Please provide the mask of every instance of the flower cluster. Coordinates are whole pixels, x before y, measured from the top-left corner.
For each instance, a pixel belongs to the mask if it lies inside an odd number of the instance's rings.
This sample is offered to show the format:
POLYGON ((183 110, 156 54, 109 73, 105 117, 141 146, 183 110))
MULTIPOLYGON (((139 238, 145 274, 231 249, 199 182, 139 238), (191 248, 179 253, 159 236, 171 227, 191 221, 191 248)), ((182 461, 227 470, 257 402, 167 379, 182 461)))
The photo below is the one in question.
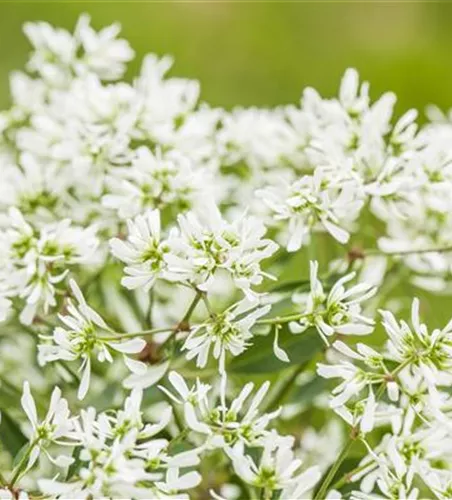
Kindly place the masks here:
POLYGON ((11 107, 0 113, 0 498, 256 499, 280 500, 452 498, 452 323, 446 316, 452 284, 452 116, 430 106, 426 125, 418 126, 416 110, 394 114, 395 96, 388 92, 374 102, 355 69, 346 70, 336 98, 323 98, 312 88, 304 89, 300 103, 271 109, 216 109, 201 100, 198 81, 166 76, 173 59, 147 54, 133 83, 124 78, 127 64, 135 55, 116 24, 96 32, 84 14, 72 33, 43 23, 26 23, 24 31, 33 48, 24 71, 11 74, 11 107), (422 301, 406 299, 421 289, 422 301), (411 321, 401 320, 411 308, 411 321))
POLYGON ((129 265, 124 269, 127 275, 121 282, 126 287, 132 289, 142 286, 148 291, 158 277, 207 292, 214 283, 217 274, 222 271, 229 274, 235 286, 241 290, 249 300, 257 300, 257 295, 251 287, 262 283, 264 277, 269 275, 261 270, 260 262, 269 257, 276 251, 277 246, 273 241, 263 238, 266 230, 261 221, 256 218, 244 215, 230 223, 223 219, 216 205, 208 203, 199 214, 191 211, 177 217, 178 228, 171 230, 167 239, 161 239, 161 227, 160 212, 156 210, 139 215, 133 220, 128 220, 129 236, 125 242, 117 238, 111 240, 110 244, 113 255, 129 265))
MULTIPOLYGON (((25 324, 30 324, 39 312, 48 313, 50 308, 57 304, 56 296, 57 290, 56 285, 64 280, 69 270, 72 266, 92 264, 95 251, 98 244, 95 226, 81 227, 73 226, 69 219, 56 223, 50 223, 38 228, 34 227, 26 221, 22 213, 16 208, 11 207, 8 213, 9 219, 5 231, 0 237, 0 260, 2 267, 2 273, 0 277, 0 290, 2 290, 2 303, 5 309, 9 306, 13 298, 17 299, 17 307, 21 309, 20 320, 25 324)), ((6 316, 6 310, 0 316, 6 316)))

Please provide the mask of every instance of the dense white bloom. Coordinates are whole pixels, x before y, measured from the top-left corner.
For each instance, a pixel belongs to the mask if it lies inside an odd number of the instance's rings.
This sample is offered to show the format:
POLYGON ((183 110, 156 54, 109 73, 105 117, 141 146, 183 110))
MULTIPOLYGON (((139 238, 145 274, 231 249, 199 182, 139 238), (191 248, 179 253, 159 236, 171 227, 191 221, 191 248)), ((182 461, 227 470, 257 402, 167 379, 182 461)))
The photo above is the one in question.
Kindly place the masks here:
POLYGON ((136 157, 132 162, 131 166, 114 169, 107 180, 107 185, 110 193, 103 196, 103 205, 118 210, 119 216, 125 218, 135 216, 147 208, 163 210, 169 208, 184 211, 193 207, 202 196, 204 192, 209 192, 208 173, 203 169, 195 169, 193 163, 189 158, 175 152, 163 156, 159 149, 154 156, 148 148, 142 147, 136 151, 136 157))
POLYGON ((231 113, 226 115, 222 121, 222 126, 218 137, 221 145, 225 152, 225 159, 228 164, 232 165, 244 160, 251 168, 258 169, 264 167, 273 168, 280 163, 291 154, 297 137, 295 132, 285 120, 283 109, 272 110, 251 108, 252 109, 236 109, 231 113))
POLYGON ((419 126, 415 109, 393 118, 395 96, 389 92, 372 102, 368 85, 353 68, 344 73, 337 97, 325 98, 311 88, 305 89, 299 104, 269 109, 219 109, 201 101, 198 81, 167 76, 173 59, 148 54, 132 84, 122 79, 133 52, 115 24, 96 32, 83 14, 72 33, 43 22, 26 24, 24 30, 33 47, 25 71, 11 74, 11 107, 0 113, 0 390, 2 403, 0 497, 186 499, 210 495, 215 498, 308 499, 323 473, 316 497, 357 499, 451 498, 452 484, 452 321, 443 328, 420 318, 418 299, 413 300, 410 323, 396 319, 406 313, 407 282, 428 291, 436 317, 447 311, 447 299, 438 295, 452 292, 452 114, 430 108, 431 123, 419 126), (94 407, 77 402, 78 413, 71 413, 59 388, 65 386, 71 403, 76 382, 79 400, 88 394, 94 407), (314 335, 286 336, 287 328, 295 334, 316 328, 327 347, 314 335), (310 280, 298 275, 310 258, 310 280), (376 325, 370 314, 381 308, 381 325, 376 325), (318 259, 329 273, 320 281, 318 259), (375 334, 357 343, 349 335, 368 335, 375 334), (361 442, 345 460, 354 439, 361 442), (35 400, 25 379, 33 382, 35 400), (280 279, 274 286, 263 278, 280 279), (28 420, 20 416, 19 400, 28 420), (277 343, 284 334, 284 351, 277 343), (52 393, 48 406, 42 397, 52 393), (281 252, 273 239, 284 243, 281 252), (71 370, 76 363, 81 377, 71 370))
POLYGON ((9 226, 0 237, 0 262, 10 272, 0 275, 0 288, 6 296, 12 297, 16 296, 24 300, 24 305, 20 317, 21 321, 29 325, 41 307, 45 313, 56 304, 56 285, 64 279, 70 267, 80 264, 88 264, 94 261, 94 253, 98 245, 97 230, 95 226, 84 228, 73 226, 69 220, 64 220, 56 224, 47 224, 39 230, 28 223, 20 211, 12 207, 9 211, 9 226))
POLYGON ((61 86, 66 84, 74 74, 81 74, 91 71, 97 74, 102 78, 108 80, 115 79, 122 76, 125 68, 124 63, 132 59, 134 54, 126 40, 115 39, 121 29, 117 23, 97 33, 90 26, 89 16, 85 15, 80 18, 73 35, 62 29, 56 29, 44 22, 25 24, 24 31, 35 49, 29 61, 28 66, 29 71, 37 72, 46 80, 55 86, 61 86))
POLYGON ((214 283, 216 271, 223 270, 230 274, 236 286, 241 289, 250 300, 255 300, 256 295, 250 287, 260 284, 267 274, 260 269, 260 261, 272 255, 278 246, 270 240, 264 238, 265 226, 256 219, 245 215, 232 223, 225 222, 215 204, 207 204, 201 221, 193 211, 178 217, 180 232, 171 231, 167 240, 160 241, 160 213, 157 209, 138 216, 132 221, 128 221, 129 237, 126 243, 117 238, 112 240, 110 244, 114 255, 128 264, 124 271, 128 274, 122 281, 123 285, 129 288, 143 287, 146 291, 150 289, 158 277, 168 280, 196 286, 202 291, 206 291, 214 283))
POLYGON ((178 216, 178 221, 180 229, 180 235, 171 242, 172 252, 165 258, 168 264, 169 280, 187 282, 206 292, 214 282, 217 271, 226 271, 230 276, 235 284, 251 302, 258 297, 251 287, 261 284, 264 278, 269 276, 260 268, 261 261, 269 257, 275 253, 277 246, 272 240, 264 238, 266 229, 263 223, 256 218, 245 214, 230 223, 223 218, 217 206, 209 201, 202 210, 178 216))
POLYGON ((419 299, 414 299, 412 304, 411 317, 412 328, 403 320, 398 323, 391 312, 382 310, 383 324, 388 336, 387 348, 388 352, 388 358, 404 364, 415 373, 419 374, 430 388, 434 392, 437 385, 446 385, 450 379, 452 366, 451 362, 452 334, 452 320, 442 329, 436 329, 429 333, 426 325, 421 323, 419 315, 419 299), (442 377, 438 378, 441 373, 442 377))
MULTIPOLYGON (((136 389, 125 399, 124 408, 113 412, 106 412, 97 415, 93 407, 81 412, 80 419, 74 422, 73 430, 68 436, 73 445, 80 447, 80 469, 77 481, 63 482, 56 479, 48 480, 44 479, 38 480, 41 490, 58 498, 93 496, 103 496, 107 490, 110 496, 115 497, 132 496, 140 498, 168 498, 167 494, 177 494, 181 491, 195 487, 202 479, 196 471, 179 474, 179 468, 187 468, 199 464, 199 458, 195 449, 172 455, 168 454, 169 441, 153 438, 167 425, 171 416, 171 409, 163 413, 160 421, 154 424, 143 423, 143 415, 140 409, 143 393, 136 389)), ((176 495, 180 498, 187 498, 183 495, 176 495)))
POLYGON ((288 221, 287 231, 288 235, 287 250, 292 252, 309 243, 311 231, 321 228, 327 231, 338 241, 343 244, 348 242, 350 235, 348 231, 342 227, 344 220, 352 220, 357 217, 363 204, 360 194, 360 186, 355 182, 349 181, 336 183, 331 181, 331 174, 318 168, 312 176, 305 176, 288 185, 268 188, 259 191, 259 196, 269 207, 275 221, 288 221))
POLYGON ((254 396, 250 398, 254 388, 253 382, 246 384, 237 397, 227 404, 227 380, 224 374, 221 379, 219 395, 219 401, 208 397, 212 391, 212 387, 201 383, 198 378, 192 389, 188 387, 184 379, 177 372, 170 372, 169 379, 174 388, 178 392, 176 396, 160 385, 160 389, 172 400, 179 404, 183 404, 185 422, 192 431, 202 434, 207 440, 205 444, 208 448, 229 448, 239 442, 251 446, 261 445, 263 439, 269 432, 267 428, 270 421, 278 416, 280 410, 260 415, 259 407, 268 391, 270 383, 266 382, 258 389, 254 396))

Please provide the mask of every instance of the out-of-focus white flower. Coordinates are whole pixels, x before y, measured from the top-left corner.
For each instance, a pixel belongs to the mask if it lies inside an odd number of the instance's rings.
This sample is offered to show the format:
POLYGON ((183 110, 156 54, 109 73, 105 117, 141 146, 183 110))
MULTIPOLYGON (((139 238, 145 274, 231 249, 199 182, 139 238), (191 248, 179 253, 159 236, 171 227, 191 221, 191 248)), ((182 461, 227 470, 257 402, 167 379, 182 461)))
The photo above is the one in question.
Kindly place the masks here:
POLYGON ((8 299, 4 297, 0 296, 0 322, 5 320, 7 317, 11 307, 11 301, 8 299))
POLYGON ((132 162, 132 166, 114 169, 107 179, 109 194, 103 195, 103 205, 115 209, 122 218, 134 217, 148 208, 163 210, 170 207, 174 211, 185 211, 195 206, 204 193, 210 193, 208 179, 209 173, 204 169, 195 169, 192 161, 187 157, 174 151, 164 156, 159 149, 154 156, 148 148, 142 147, 136 151, 136 157, 132 162))
POLYGON ((317 169, 312 176, 305 176, 291 184, 279 187, 269 187, 258 192, 259 197, 270 209, 274 220, 288 223, 286 232, 289 236, 287 242, 287 250, 292 252, 309 243, 311 232, 320 228, 327 231, 338 241, 343 244, 347 243, 350 236, 349 232, 342 227, 344 221, 350 221, 357 217, 363 204, 359 185, 351 181, 344 182, 336 184, 330 181, 327 172, 317 169))
POLYGON ((41 75, 43 79, 56 86, 64 86, 76 74, 82 74, 90 71, 107 80, 113 80, 121 76, 125 69, 125 63, 132 59, 134 54, 127 41, 116 38, 120 30, 119 24, 114 24, 97 33, 89 26, 90 20, 89 16, 85 15, 80 17, 74 35, 62 29, 56 29, 47 23, 43 22, 25 24, 24 31, 33 46, 34 51, 28 63, 28 69, 41 75))
POLYGON ((80 17, 77 23, 74 35, 79 44, 80 49, 84 52, 81 59, 75 62, 75 69, 77 73, 82 73, 87 71, 91 71, 97 74, 101 78, 105 80, 114 80, 121 77, 125 70, 125 63, 129 62, 134 56, 134 52, 127 41, 123 39, 116 39, 121 29, 119 22, 104 28, 98 33, 90 26, 90 17, 85 14, 80 17))
POLYGON ((19 210, 12 207, 9 211, 8 227, 0 236, 0 262, 9 272, 0 274, 0 289, 6 297, 20 297, 25 303, 19 318, 25 324, 30 324, 40 308, 45 312, 56 305, 56 285, 64 279, 71 266, 93 262, 95 251, 98 245, 97 230, 95 226, 84 228, 73 226, 69 220, 64 220, 56 224, 46 224, 40 230, 29 224, 19 210))

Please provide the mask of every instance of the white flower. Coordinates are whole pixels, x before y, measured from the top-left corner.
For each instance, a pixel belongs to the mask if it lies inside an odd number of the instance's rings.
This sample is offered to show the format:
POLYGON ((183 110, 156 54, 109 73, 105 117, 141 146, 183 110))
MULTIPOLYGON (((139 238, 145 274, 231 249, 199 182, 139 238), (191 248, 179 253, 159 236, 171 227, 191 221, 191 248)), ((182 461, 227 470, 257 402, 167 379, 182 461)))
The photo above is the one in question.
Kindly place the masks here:
POLYGON ((57 86, 64 86, 73 77, 75 73, 82 74, 88 71, 96 72, 101 78, 111 80, 122 76, 125 69, 124 63, 132 59, 134 54, 128 43, 124 40, 117 40, 116 37, 120 30, 119 25, 112 25, 97 33, 89 26, 89 16, 80 16, 74 35, 62 29, 56 29, 44 22, 25 24, 24 31, 35 49, 28 63, 28 69, 38 73, 51 84, 57 86))
POLYGON ((142 103, 137 126, 137 134, 141 137, 150 139, 154 142, 166 144, 171 143, 177 133, 177 128, 181 121, 190 116, 190 112, 195 108, 199 97, 200 87, 197 81, 180 78, 164 78, 173 61, 171 57, 165 56, 160 59, 155 54, 148 54, 144 59, 139 77, 136 83, 137 92, 142 103))
POLYGON ((125 63, 129 62, 134 56, 134 52, 126 40, 116 38, 119 33, 121 28, 118 22, 102 29, 98 34, 90 25, 90 18, 87 14, 80 16, 75 29, 75 37, 78 41, 81 49, 84 53, 80 61, 75 62, 75 69, 78 73, 82 73, 86 71, 92 71, 105 80, 114 80, 121 77, 125 71, 125 63))
POLYGON ((439 376, 441 372, 448 373, 452 367, 450 360, 452 351, 452 320, 442 329, 436 329, 429 333, 427 326, 420 321, 419 312, 419 300, 415 298, 412 303, 411 314, 412 328, 403 320, 397 322, 393 314, 388 311, 380 311, 383 318, 383 325, 388 336, 388 341, 386 345, 388 352, 388 358, 404 364, 411 370, 421 376, 430 389, 435 392, 436 385, 441 383, 439 376))
POLYGON ((195 169, 192 161, 187 157, 174 151, 168 153, 164 156, 159 149, 155 155, 146 147, 141 147, 137 150, 131 166, 114 169, 107 180, 110 193, 103 196, 103 204, 107 207, 118 210, 119 217, 133 217, 148 208, 163 210, 169 208, 174 212, 184 211, 192 208, 203 195, 211 192, 208 180, 208 172, 203 169, 195 169))
POLYGON ((336 183, 331 181, 331 176, 328 172, 317 169, 312 176, 304 176, 291 184, 284 186, 267 188, 258 192, 259 196, 270 209, 275 221, 288 221, 287 231, 288 235, 287 250, 292 252, 309 243, 311 232, 320 228, 327 231, 340 243, 345 244, 349 239, 350 235, 348 231, 342 227, 344 221, 350 221, 357 217, 363 204, 361 197, 359 185, 351 181, 336 183))
POLYGON ((39 457, 40 451, 43 451, 53 463, 63 467, 70 465, 73 461, 71 457, 63 455, 53 458, 45 448, 51 443, 64 443, 64 439, 69 435, 73 428, 74 422, 74 418, 70 416, 67 401, 61 397, 61 391, 57 386, 53 391, 47 414, 43 420, 38 419, 36 407, 28 382, 24 382, 21 400, 21 404, 31 424, 32 428, 29 438, 30 444, 29 458, 27 465, 27 469, 31 468, 39 457))
POLYGON ((171 245, 172 252, 166 257, 169 280, 187 282, 203 291, 207 291, 215 279, 216 272, 222 270, 227 272, 231 277, 234 283, 245 295, 251 301, 256 300, 257 294, 252 290, 252 286, 259 285, 267 275, 260 267, 260 262, 275 253, 277 246, 273 241, 264 238, 266 228, 257 218, 244 215, 230 223, 223 219, 217 206, 209 200, 203 210, 199 210, 195 213, 191 212, 178 217, 180 236, 172 240, 171 245))
POLYGON ((282 498, 299 498, 313 488, 320 478, 321 474, 317 467, 312 467, 302 472, 298 472, 302 464, 301 460, 295 458, 292 450, 293 438, 289 437, 280 437, 275 433, 271 433, 266 438, 263 444, 262 455, 258 466, 250 456, 245 454, 244 448, 240 443, 228 451, 235 471, 245 482, 271 492, 282 489, 282 498))
POLYGON ((126 263, 125 272, 127 276, 123 277, 121 282, 126 288, 133 289, 141 287, 146 291, 150 290, 159 276, 163 274, 167 267, 165 260, 165 256, 170 250, 169 243, 165 240, 161 241, 160 210, 148 211, 144 215, 139 215, 133 220, 127 220, 128 232, 127 241, 123 241, 118 238, 110 239, 110 246, 112 254, 117 258, 126 263))
POLYGON ((56 285, 64 279, 71 266, 93 262, 95 251, 98 245, 97 229, 94 225, 84 228, 73 226, 69 220, 64 220, 56 224, 46 224, 41 229, 37 229, 27 222, 21 212, 15 208, 9 208, 9 225, 4 233, 0 235, 0 258, 11 273, 0 274, 0 287, 8 297, 17 296, 25 301, 20 317, 21 323, 30 324, 41 307, 46 314, 51 307, 56 305, 56 285))
POLYGON ((327 338, 336 333, 348 335, 368 335, 374 330, 374 321, 362 315, 360 303, 373 296, 376 292, 376 288, 365 283, 360 283, 347 289, 343 286, 355 277, 355 273, 351 273, 338 280, 326 296, 322 284, 318 278, 318 265, 317 261, 310 261, 310 280, 311 290, 307 298, 304 302, 306 311, 302 313, 302 318, 297 322, 293 321, 289 325, 291 331, 295 334, 302 332, 310 326, 315 326, 324 341, 328 344, 327 338))
POLYGON ((219 402, 208 397, 212 390, 210 386, 203 384, 197 379, 196 384, 190 389, 182 377, 175 372, 170 372, 169 380, 178 393, 179 397, 175 396, 165 388, 160 386, 161 390, 177 403, 184 405, 184 418, 189 429, 204 436, 207 440, 205 446, 212 448, 230 448, 238 442, 244 443, 250 446, 258 445, 269 432, 267 428, 270 421, 279 415, 280 409, 270 413, 260 414, 260 406, 269 389, 269 382, 265 382, 250 399, 254 386, 253 382, 246 384, 235 399, 227 405, 227 379, 225 373, 221 379, 220 385, 219 402))
POLYGON ((71 280, 70 285, 73 294, 77 301, 77 307, 69 299, 67 307, 68 314, 58 316, 66 328, 56 327, 52 336, 43 338, 52 342, 39 345, 39 362, 43 365, 49 362, 60 360, 72 361, 81 360, 80 370, 82 374, 78 394, 79 399, 83 399, 89 389, 90 381, 92 355, 96 354, 97 360, 101 362, 107 361, 111 363, 113 359, 111 350, 123 353, 125 363, 131 370, 142 373, 144 368, 141 363, 129 359, 126 354, 140 353, 146 344, 143 339, 137 338, 122 341, 120 335, 115 336, 111 329, 99 315, 86 302, 81 291, 75 281, 71 280), (99 332, 104 332, 110 336, 101 336, 99 332))
POLYGON ((273 168, 280 163, 281 159, 289 156, 295 147, 296 135, 285 119, 283 109, 272 110, 252 108, 250 109, 236 109, 225 115, 222 121, 222 127, 218 134, 218 139, 224 151, 226 161, 229 165, 233 165, 244 159, 252 169, 273 168))
POLYGON ((233 356, 237 356, 244 352, 250 344, 250 340, 253 336, 251 329, 257 320, 268 313, 270 309, 269 305, 257 308, 254 302, 242 302, 230 307, 223 313, 214 315, 203 323, 192 328, 188 336, 183 345, 183 349, 187 351, 186 358, 191 359, 196 358, 197 367, 204 368, 208 362, 211 346, 213 357, 219 361, 219 368, 220 372, 224 372, 225 368, 226 352, 230 352, 233 356))

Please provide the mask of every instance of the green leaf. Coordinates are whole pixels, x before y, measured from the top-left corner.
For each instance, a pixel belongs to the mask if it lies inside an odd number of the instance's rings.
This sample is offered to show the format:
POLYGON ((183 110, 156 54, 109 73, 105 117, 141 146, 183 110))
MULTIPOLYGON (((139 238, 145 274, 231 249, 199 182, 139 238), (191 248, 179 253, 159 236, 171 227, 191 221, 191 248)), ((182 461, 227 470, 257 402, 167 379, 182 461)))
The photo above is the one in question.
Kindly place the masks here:
POLYGON ((282 370, 292 365, 303 363, 309 360, 323 348, 324 344, 316 330, 313 327, 298 335, 291 334, 286 324, 281 330, 279 337, 279 346, 286 351, 290 359, 289 363, 282 362, 274 355, 273 348, 274 335, 272 331, 268 336, 258 336, 254 337, 254 344, 243 354, 235 358, 229 365, 228 369, 236 373, 268 373, 282 370))
POLYGON ((74 462, 69 466, 67 473, 66 480, 68 480, 72 478, 79 470, 82 464, 82 462, 80 459, 80 454, 83 448, 79 446, 79 447, 74 448, 72 455, 72 458, 74 458, 74 462))
POLYGON ((274 286, 269 289, 269 292, 290 292, 295 290, 300 292, 305 290, 306 292, 310 290, 310 283, 309 279, 307 280, 297 280, 284 282, 274 286))
POLYGON ((0 435, 0 439, 3 445, 13 458, 17 455, 22 448, 28 443, 28 439, 24 435, 21 430, 19 426, 14 419, 9 416, 10 415, 3 410, 1 412, 0 435))
POLYGON ((312 379, 301 385, 296 387, 291 396, 291 401, 299 403, 308 403, 312 401, 316 396, 326 390, 328 386, 328 380, 318 376, 314 376, 312 379))

